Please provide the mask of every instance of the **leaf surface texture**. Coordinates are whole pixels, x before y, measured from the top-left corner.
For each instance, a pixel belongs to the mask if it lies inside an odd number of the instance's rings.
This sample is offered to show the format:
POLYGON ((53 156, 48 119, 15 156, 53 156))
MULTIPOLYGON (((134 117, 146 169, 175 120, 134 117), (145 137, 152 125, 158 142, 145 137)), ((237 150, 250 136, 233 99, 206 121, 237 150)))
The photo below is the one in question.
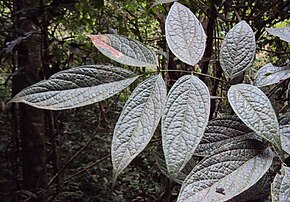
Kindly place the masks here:
POLYGON ((290 27, 288 26, 289 27, 279 28, 266 28, 266 31, 271 34, 278 37, 283 40, 289 43, 290 43, 290 27))
POLYGON ((201 161, 191 172, 184 181, 177 201, 225 201, 230 199, 245 191, 259 181, 269 168, 271 165, 274 156, 270 148, 265 148, 265 146, 259 142, 254 140, 246 140, 248 141, 243 141, 222 147, 215 151, 215 153, 201 161))
POLYGON ((271 85, 287 79, 290 78, 290 64, 286 65, 288 66, 280 67, 274 66, 270 63, 269 63, 260 68, 256 74, 255 85, 259 87, 271 85))
POLYGON ((286 202, 290 200, 290 168, 288 167, 282 166, 281 173, 281 174, 278 173, 275 177, 273 182, 271 186, 271 188, 272 202, 280 202, 284 201, 286 202))
POLYGON ((238 76, 247 70, 251 65, 253 61, 255 54, 256 47, 255 42, 255 37, 253 32, 251 28, 245 21, 242 21, 237 24, 228 32, 223 41, 221 46, 220 57, 220 63, 225 75, 229 79, 231 79, 238 76))
POLYGON ((15 96, 10 102, 21 102, 37 108, 52 110, 60 110, 73 108, 87 105, 104 100, 116 94, 128 86, 138 78, 131 71, 117 67, 100 65, 88 65, 69 69, 57 73, 51 76, 48 80, 44 80, 24 89, 15 96))
POLYGON ((192 156, 192 157, 187 163, 183 169, 178 173, 178 175, 173 178, 173 176, 172 176, 168 173, 166 164, 164 154, 162 150, 160 151, 158 150, 155 155, 155 157, 157 165, 163 174, 167 177, 175 181, 176 183, 181 184, 182 184, 184 180, 191 171, 198 163, 200 161, 200 157, 196 156, 192 156))
POLYGON ((204 53, 206 44, 206 36, 203 28, 201 24, 193 13, 186 7, 179 3, 175 2, 171 8, 169 12, 165 23, 165 27, 166 39, 169 47, 176 57, 181 60, 181 61, 190 65, 195 65, 202 57, 204 53))
POLYGON ((177 80, 169 92, 165 106, 164 113, 162 120, 162 133, 163 149, 168 171, 170 175, 175 176, 181 171, 192 156, 203 135, 206 126, 208 121, 210 108, 210 95, 207 87, 198 77, 191 75, 186 75, 177 80))
POLYGON ((282 149, 290 155, 290 125, 284 125, 280 126, 280 136, 282 149))
POLYGON ((154 133, 162 115, 163 106, 166 98, 166 87, 161 75, 157 75, 149 78, 138 85, 126 103, 115 127, 113 138, 111 151, 114 174, 115 179, 129 164, 146 146, 148 144, 154 133))
POLYGON ((209 122, 205 130, 205 132, 201 140, 201 141, 195 151, 195 155, 206 156, 212 154, 213 151, 217 149, 226 144, 243 140, 248 139, 261 139, 248 127, 237 117, 233 116, 229 116, 229 117, 218 118, 210 121, 209 122))
POLYGON ((124 36, 111 34, 106 34, 102 35, 88 35, 97 49, 103 54, 111 59, 116 61, 122 64, 133 66, 141 67, 152 66, 157 66, 158 64, 157 58, 155 53, 151 49, 140 42, 132 39, 130 39, 124 36))
POLYGON ((236 84, 238 85, 231 86, 228 92, 228 100, 234 111, 242 121, 258 135, 277 146, 279 149, 281 146, 279 135, 279 126, 277 118, 274 110, 269 100, 265 94, 258 88, 252 85, 246 84, 236 84))

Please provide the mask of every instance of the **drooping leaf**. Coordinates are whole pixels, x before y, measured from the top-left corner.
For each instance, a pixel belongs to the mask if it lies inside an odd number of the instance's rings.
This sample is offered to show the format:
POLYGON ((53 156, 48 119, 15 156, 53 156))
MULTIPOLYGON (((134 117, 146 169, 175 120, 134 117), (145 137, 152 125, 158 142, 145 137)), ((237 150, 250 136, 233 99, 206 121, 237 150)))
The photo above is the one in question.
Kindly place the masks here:
POLYGON ((133 66, 141 67, 152 66, 158 66, 158 61, 156 55, 151 49, 144 45, 142 43, 132 39, 128 39, 127 37, 119 35, 109 34, 102 35, 89 35, 89 36, 93 43, 101 53, 113 60, 114 60, 122 64, 133 66))
POLYGON ((271 187, 272 202, 280 202, 284 201, 286 202, 290 201, 290 168, 288 167, 282 166, 281 173, 276 175, 272 184, 271 187))
POLYGON ((140 152, 146 147, 153 135, 162 115, 162 111, 166 96, 166 87, 161 75, 157 75, 150 78, 138 85, 126 103, 115 127, 112 144, 112 148, 111 152, 114 174, 114 180, 119 175, 140 152))
POLYGON ((273 35, 278 37, 283 40, 289 43, 290 43, 290 27, 288 26, 289 27, 279 28, 265 28, 267 32, 273 35))
POLYGON ((235 197, 227 201, 228 202, 244 202, 262 200, 267 198, 269 194, 271 185, 271 178, 269 172, 267 172, 258 182, 251 187, 235 197))
POLYGON ((87 105, 104 100, 116 94, 124 89, 137 79, 139 77, 134 75, 131 71, 117 67, 100 65, 87 65, 62 71, 55 74, 47 80, 44 80, 37 83, 24 89, 15 96, 10 102, 21 102, 37 108, 52 110, 61 110, 84 106, 87 105))
POLYGON ((193 13, 186 7, 179 3, 175 2, 171 8, 168 14, 165 24, 165 28, 166 38, 168 45, 170 49, 174 54, 177 57, 182 61, 190 65, 195 65, 202 57, 204 53, 206 44, 206 36, 203 28, 201 24, 193 13))
POLYGON ((290 155, 290 125, 284 125, 280 126, 280 136, 282 149, 290 155))
POLYGON ((245 21, 241 21, 230 30, 225 37, 223 41, 221 46, 220 57, 220 63, 225 75, 228 79, 232 79, 240 75, 248 69, 251 65, 253 61, 255 54, 256 47, 255 42, 255 37, 253 32, 251 28, 245 21))
POLYGON ((162 133, 163 149, 167 167, 169 174, 175 178, 178 174, 181 171, 192 156, 203 135, 206 126, 208 121, 210 109, 210 95, 207 87, 198 77, 191 75, 186 75, 178 79, 169 92, 165 106, 162 121, 162 128, 161 126, 162 133))
POLYGON ((184 181, 177 201, 226 201, 238 195, 254 185, 267 171, 271 165, 274 156, 270 148, 265 148, 265 145, 255 140, 246 140, 236 143, 235 143, 221 147, 212 155, 201 161, 191 172, 184 181))
POLYGON ((243 140, 248 139, 259 139, 255 133, 250 129, 237 117, 233 116, 229 116, 229 117, 220 118, 209 121, 209 122, 205 130, 205 132, 201 140, 201 141, 195 151, 195 155, 205 156, 209 155, 215 150, 226 144, 243 140))
POLYGON ((159 0, 154 3, 153 4, 151 7, 152 9, 155 5, 156 6, 160 4, 166 3, 170 3, 178 1, 179 0, 159 0))
POLYGON ((173 177, 168 173, 166 164, 164 154, 162 150, 158 150, 155 155, 156 162, 159 168, 164 175, 169 178, 175 181, 176 183, 181 184, 182 184, 185 178, 198 163, 200 161, 200 157, 196 156, 192 156, 192 157, 185 166, 178 174, 175 178, 171 178, 173 177))
POLYGON ((259 87, 271 85, 277 83, 286 79, 290 78, 290 65, 289 65, 282 67, 278 67, 274 66, 270 63, 269 63, 265 65, 256 73, 255 85, 259 87))
POLYGON ((258 88, 252 85, 246 84, 240 84, 231 86, 228 92, 228 99, 231 106, 238 117, 250 128, 258 135, 275 145, 280 149, 281 145, 279 135, 279 126, 277 118, 274 110, 269 100, 265 94, 258 88))

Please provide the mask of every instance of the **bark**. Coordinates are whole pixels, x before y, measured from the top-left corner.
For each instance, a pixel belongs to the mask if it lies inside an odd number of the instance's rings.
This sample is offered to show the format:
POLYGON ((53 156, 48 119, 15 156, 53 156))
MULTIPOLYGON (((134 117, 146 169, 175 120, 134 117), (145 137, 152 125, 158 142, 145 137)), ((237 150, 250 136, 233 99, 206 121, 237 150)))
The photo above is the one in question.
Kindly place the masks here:
MULTIPOLYGON (((208 73, 209 63, 210 62, 209 58, 211 58, 213 51, 213 44, 214 38, 215 32, 214 34, 215 23, 217 16, 217 12, 215 7, 218 3, 217 0, 213 0, 210 4, 210 9, 208 13, 210 14, 207 25, 206 30, 206 34, 207 38, 206 43, 206 47, 205 52, 203 57, 207 60, 202 64, 202 71, 200 71, 204 74, 206 74, 208 73)), ((200 76, 200 78, 204 81, 205 81, 205 77, 204 76, 200 76)))
MULTIPOLYGON (((45 122, 43 110, 37 109, 24 104, 19 104, 18 114, 19 112, 19 130, 21 145, 22 178, 22 190, 28 191, 34 194, 47 187, 46 151, 45 144, 45 122)), ((38 81, 42 78, 42 68, 43 70, 42 61, 42 36, 36 24, 37 20, 37 6, 39 6, 39 2, 35 0, 14 0, 14 9, 13 18, 16 35, 16 37, 28 32, 32 32, 32 34, 18 47, 16 52, 18 73, 16 73, 12 80, 12 91, 14 95, 24 88, 38 81)), ((46 201, 46 196, 28 201, 46 201)))

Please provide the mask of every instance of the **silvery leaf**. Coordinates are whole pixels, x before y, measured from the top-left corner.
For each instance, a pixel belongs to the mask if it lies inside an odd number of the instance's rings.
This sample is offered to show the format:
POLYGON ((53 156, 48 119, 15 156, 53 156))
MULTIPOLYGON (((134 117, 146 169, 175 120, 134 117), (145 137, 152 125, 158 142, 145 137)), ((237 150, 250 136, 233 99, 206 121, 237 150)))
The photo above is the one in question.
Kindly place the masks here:
POLYGON ((282 166, 281 173, 276 175, 272 184, 271 187, 272 202, 288 202, 290 199, 290 168, 288 167, 282 166))
POLYGON ((271 85, 287 79, 290 78, 290 65, 285 66, 281 67, 274 66, 270 63, 269 63, 265 65, 256 73, 255 85, 259 87, 271 85))
POLYGON ((289 27, 279 28, 266 28, 266 31, 271 34, 278 37, 283 40, 289 43, 290 43, 290 27, 288 26, 289 27))
POLYGON ((140 42, 132 39, 130 39, 124 36, 111 34, 105 34, 103 35, 89 35, 89 36, 93 43, 100 52, 111 59, 116 61, 122 64, 133 66, 141 67, 152 66, 158 66, 158 61, 156 55, 151 49, 144 45, 140 42))
POLYGON ((137 79, 139 77, 134 75, 131 71, 117 67, 100 65, 88 65, 69 69, 57 73, 51 76, 48 80, 44 80, 37 83, 24 89, 15 96, 10 102, 21 102, 32 106, 38 108, 52 110, 61 110, 84 106, 98 102, 108 98, 116 94, 124 89, 137 79))
POLYGON ((279 126, 277 118, 274 110, 269 99, 267 97, 260 89, 252 85, 246 84, 239 84, 237 85, 231 86, 228 92, 228 99, 231 106, 238 117, 250 128, 258 135, 275 145, 279 149, 281 148, 281 144, 279 134, 279 126))
POLYGON ((169 178, 175 181, 176 183, 181 184, 182 184, 185 178, 198 163, 200 161, 200 157, 196 156, 192 156, 192 157, 185 166, 178 174, 175 178, 171 178, 173 177, 168 173, 166 164, 164 154, 162 150, 160 151, 158 150, 155 155, 156 162, 159 168, 164 175, 169 178))
POLYGON ((175 2, 171 8, 168 14, 165 24, 165 30, 166 38, 168 45, 170 49, 177 58, 181 60, 181 61, 190 65, 194 65, 199 62, 203 55, 205 50, 206 42, 206 36, 203 28, 201 24, 193 13, 186 7, 179 3, 175 2))
POLYGON ((229 200, 226 202, 240 202, 259 201, 265 199, 267 199, 270 191, 271 183, 272 178, 268 171, 258 182, 251 187, 240 194, 229 200))
POLYGON ((161 117, 166 95, 166 87, 161 75, 157 75, 149 78, 138 85, 126 103, 115 127, 112 143, 111 151, 114 174, 114 180, 147 145, 152 137, 157 127, 161 117))
POLYGON ((195 151, 195 155, 203 156, 207 156, 211 154, 217 149, 224 145, 235 142, 247 139, 260 139, 256 134, 241 121, 238 117, 234 116, 231 116, 227 117, 219 118, 209 121, 209 122, 205 130, 205 132, 201 140, 201 141, 195 151))
POLYGON ((192 156, 203 135, 206 126, 208 121, 210 109, 210 95, 207 87, 198 77, 191 75, 186 75, 178 79, 178 80, 169 91, 164 110, 164 114, 162 120, 162 128, 161 126, 162 134, 163 148, 168 172, 174 179, 184 167, 192 156))
POLYGON ((280 136, 282 149, 290 155, 290 125, 284 125, 280 126, 280 136))
POLYGON ((240 75, 248 69, 251 65, 253 61, 255 54, 256 47, 255 42, 255 37, 253 32, 251 28, 245 21, 242 21, 237 24, 228 32, 223 41, 221 46, 220 55, 220 63, 225 75, 228 79, 232 79, 240 75))
POLYGON ((178 202, 183 201, 226 201, 238 195, 251 187, 258 182, 267 171, 272 163, 274 155, 270 148, 266 148, 263 144, 255 140, 247 140, 224 146, 215 151, 215 153, 201 161, 190 173, 185 180, 183 184, 177 200, 178 202))

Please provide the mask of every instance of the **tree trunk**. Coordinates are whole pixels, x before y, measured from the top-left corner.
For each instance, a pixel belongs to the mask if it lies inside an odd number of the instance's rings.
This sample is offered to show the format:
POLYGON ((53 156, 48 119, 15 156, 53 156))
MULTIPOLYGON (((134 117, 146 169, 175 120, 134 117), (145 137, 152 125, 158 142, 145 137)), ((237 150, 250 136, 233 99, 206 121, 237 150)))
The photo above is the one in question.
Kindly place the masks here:
MULTIPOLYGON (((22 172, 22 190, 28 191, 34 194, 43 189, 47 186, 46 152, 45 145, 45 122, 43 110, 37 109, 24 104, 19 104, 19 132, 21 140, 21 150, 22 172)), ((15 94, 24 88, 38 81, 42 78, 42 69, 43 71, 42 62, 42 38, 41 33, 35 24, 36 20, 35 16, 39 5, 39 2, 35 0, 14 0, 14 7, 13 20, 17 38, 18 37, 26 33, 31 33, 31 35, 23 41, 17 49, 15 56, 16 56, 18 71, 13 78, 12 83, 12 93, 15 94)), ((34 199, 28 201, 46 201, 46 197, 34 199)))

